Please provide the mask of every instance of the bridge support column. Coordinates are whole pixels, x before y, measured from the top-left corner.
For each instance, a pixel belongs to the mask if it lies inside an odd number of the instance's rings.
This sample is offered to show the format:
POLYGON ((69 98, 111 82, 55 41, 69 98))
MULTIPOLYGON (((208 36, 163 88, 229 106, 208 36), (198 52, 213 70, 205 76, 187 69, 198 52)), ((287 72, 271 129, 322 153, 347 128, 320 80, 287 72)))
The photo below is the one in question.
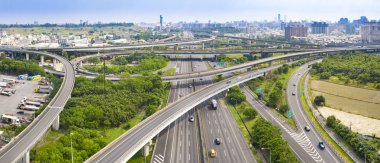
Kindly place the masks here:
POLYGON ((30 158, 29 151, 27 151, 24 156, 23 155, 17 163, 30 163, 30 158))
POLYGON ((79 64, 79 68, 83 68, 83 61, 80 61, 79 64))
POLYGON ((15 59, 14 54, 15 53, 11 53, 11 58, 14 59, 15 59))
POLYGON ((205 45, 206 44, 202 43, 202 50, 205 50, 205 45))
POLYGON ((28 62, 29 58, 29 53, 24 54, 26 55, 26 59, 28 62))
POLYGON ((151 49, 151 51, 154 51, 154 46, 152 46, 151 49))
POLYGON ((292 62, 292 58, 288 58, 287 60, 288 62, 292 62))
POLYGON ((59 114, 56 119, 54 121, 52 125, 52 127, 54 130, 58 130, 59 128, 59 114))
POLYGON ((270 68, 272 65, 272 61, 268 62, 269 66, 270 68))
POLYGON ((41 65, 44 65, 44 56, 41 55, 40 57, 40 61, 41 65))
POLYGON ((152 140, 150 140, 143 148, 143 156, 145 157, 149 155, 150 151, 150 147, 152 144, 152 140))

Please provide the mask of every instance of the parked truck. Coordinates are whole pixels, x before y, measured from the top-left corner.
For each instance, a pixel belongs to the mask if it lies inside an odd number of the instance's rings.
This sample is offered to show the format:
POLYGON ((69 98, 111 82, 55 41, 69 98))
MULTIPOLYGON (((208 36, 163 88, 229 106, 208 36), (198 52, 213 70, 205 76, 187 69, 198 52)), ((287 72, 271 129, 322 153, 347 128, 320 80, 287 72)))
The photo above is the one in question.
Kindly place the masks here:
POLYGON ((48 99, 49 96, 47 95, 42 95, 44 96, 30 97, 24 97, 23 100, 26 100, 36 102, 45 103, 48 99))
POLYGON ((39 110, 39 107, 32 105, 28 105, 24 103, 22 103, 21 105, 20 103, 19 109, 24 110, 35 111, 39 110))
POLYGON ((3 114, 2 113, 1 118, 2 123, 12 124, 16 125, 20 125, 20 121, 17 117, 12 115, 3 114))
POLYGON ((39 107, 43 104, 39 103, 41 102, 37 102, 28 100, 21 100, 21 104, 32 105, 39 107))

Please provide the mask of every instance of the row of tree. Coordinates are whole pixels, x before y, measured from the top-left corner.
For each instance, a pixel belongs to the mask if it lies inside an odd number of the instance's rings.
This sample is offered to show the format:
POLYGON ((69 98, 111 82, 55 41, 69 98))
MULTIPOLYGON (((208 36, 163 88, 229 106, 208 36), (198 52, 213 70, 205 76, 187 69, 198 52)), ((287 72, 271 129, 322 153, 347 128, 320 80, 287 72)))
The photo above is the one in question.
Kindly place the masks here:
POLYGON ((334 130, 346 143, 350 145, 359 156, 368 159, 365 161, 374 162, 380 162, 380 158, 378 154, 377 155, 377 151, 376 147, 372 146, 368 141, 362 137, 356 132, 352 132, 350 128, 340 123, 340 121, 333 116, 328 116, 326 125, 334 130))
POLYGON ((84 77, 78 77, 71 98, 60 115, 60 125, 61 131, 51 133, 46 137, 55 137, 54 141, 35 148, 31 153, 31 159, 36 162, 50 162, 54 159, 54 162, 70 162, 71 158, 70 147, 70 133, 72 133, 74 157, 74 162, 82 162, 102 148, 110 141, 116 137, 110 138, 108 134, 114 129, 119 128, 127 129, 131 127, 131 120, 140 114, 145 114, 146 117, 154 113, 162 104, 169 86, 168 84, 164 84, 158 75, 141 76, 134 78, 123 79, 117 82, 105 81, 101 75, 94 79, 88 79, 84 77))
POLYGON ((160 69, 165 67, 169 63, 168 59, 161 56, 153 55, 155 54, 141 55, 141 56, 134 54, 132 54, 128 56, 123 56, 110 60, 113 65, 104 67, 100 65, 96 66, 100 62, 98 58, 91 58, 90 57, 89 62, 95 64, 95 66, 86 66, 84 67, 88 70, 95 72, 103 73, 104 70, 106 74, 117 74, 121 73, 126 72, 130 74, 138 74, 149 73, 160 69), (136 63, 136 65, 130 65, 134 63, 136 63))
MULTIPOLYGON (((321 79, 328 79, 332 76, 336 76, 341 80, 347 83, 351 80, 357 81, 361 84, 374 83, 380 83, 380 56, 378 55, 364 54, 359 53, 355 54, 346 54, 334 55, 324 59, 321 63, 314 64, 311 73, 317 76, 321 79)), ((380 88, 380 85, 377 86, 380 88)))
POLYGON ((19 75, 19 74, 38 75, 45 75, 45 73, 44 69, 37 64, 33 62, 12 60, 13 59, 8 58, 4 58, 4 59, 0 61, 0 69, 1 73, 6 74, 19 75))
POLYGON ((253 125, 252 130, 252 135, 253 139, 252 141, 254 146, 259 149, 264 148, 269 148, 271 151, 271 158, 272 162, 279 162, 277 163, 286 162, 298 162, 296 158, 292 152, 289 146, 286 141, 286 140, 283 139, 281 135, 281 131, 278 127, 273 125, 269 122, 263 119, 264 118, 260 118, 255 121, 254 127, 253 125))

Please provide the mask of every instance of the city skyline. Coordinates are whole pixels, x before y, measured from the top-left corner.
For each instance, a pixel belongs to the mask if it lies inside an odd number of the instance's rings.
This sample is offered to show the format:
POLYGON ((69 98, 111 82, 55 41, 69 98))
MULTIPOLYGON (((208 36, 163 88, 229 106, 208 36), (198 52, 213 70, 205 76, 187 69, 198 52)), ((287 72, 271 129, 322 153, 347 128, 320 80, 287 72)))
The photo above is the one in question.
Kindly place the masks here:
POLYGON ((287 20, 300 21, 300 20, 331 21, 338 21, 339 18, 346 17, 351 20, 358 19, 362 16, 367 16, 369 20, 380 20, 380 15, 376 12, 380 6, 380 2, 373 0, 366 0, 360 1, 350 0, 346 1, 342 0, 333 1, 323 0, 310 0, 306 2, 302 0, 283 1, 275 0, 260 0, 250 1, 246 0, 230 1, 226 0, 214 1, 205 1, 195 0, 190 2, 186 1, 179 2, 171 0, 166 0, 158 2, 151 0, 147 0, 143 2, 125 2, 121 0, 117 0, 105 1, 95 0, 90 4, 84 0, 51 1, 45 0, 24 1, 20 0, 7 1, 0 1, 0 13, 2 17, 0 24, 33 24, 35 20, 41 23, 77 23, 81 20, 87 20, 91 23, 95 23, 99 21, 107 23, 110 22, 138 22, 159 23, 159 15, 163 15, 165 23, 182 21, 193 22, 197 20, 201 22, 207 22, 210 20, 213 22, 221 22, 242 20, 251 21, 260 21, 265 20, 272 21, 277 19, 277 14, 281 14, 282 20, 286 14, 287 20))

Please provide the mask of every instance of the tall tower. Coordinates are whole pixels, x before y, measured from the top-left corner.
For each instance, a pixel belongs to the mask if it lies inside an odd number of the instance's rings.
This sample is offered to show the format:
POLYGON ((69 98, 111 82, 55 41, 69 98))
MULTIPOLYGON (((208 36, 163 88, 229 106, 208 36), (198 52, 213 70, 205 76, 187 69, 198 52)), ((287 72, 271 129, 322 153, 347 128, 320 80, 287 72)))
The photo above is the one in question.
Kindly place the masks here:
POLYGON ((281 23, 281 16, 282 15, 278 14, 278 23, 281 23))
POLYGON ((162 31, 163 27, 163 17, 164 16, 160 15, 160 31, 162 31))

